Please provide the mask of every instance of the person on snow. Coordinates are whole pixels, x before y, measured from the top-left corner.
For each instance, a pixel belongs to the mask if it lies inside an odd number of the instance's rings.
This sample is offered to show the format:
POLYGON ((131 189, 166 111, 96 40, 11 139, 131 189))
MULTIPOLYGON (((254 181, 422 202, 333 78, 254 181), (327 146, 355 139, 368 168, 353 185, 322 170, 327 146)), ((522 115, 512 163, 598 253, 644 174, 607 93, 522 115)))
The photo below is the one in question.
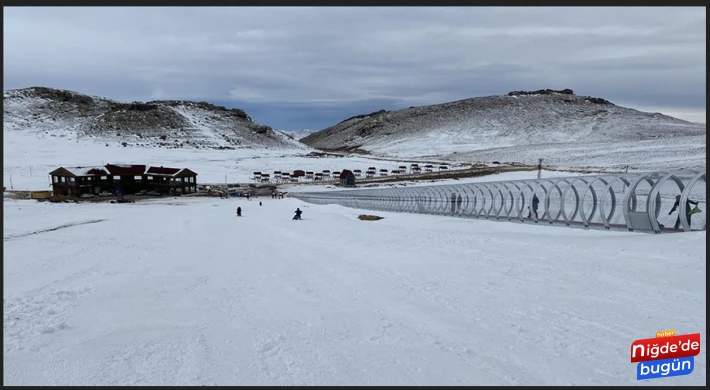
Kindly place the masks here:
POLYGON ((301 220, 301 216, 302 212, 300 209, 301 208, 297 208, 295 212, 295 217, 294 215, 293 220, 301 220))
POLYGON ((260 200, 259 205, 260 206, 262 206, 262 202, 260 200))
POLYGON ((538 215, 538 211, 539 199, 535 193, 532 199, 532 205, 530 210, 529 211, 528 218, 531 218, 533 212, 535 215, 535 219, 539 219, 538 215))
MULTIPOLYGON (((688 199, 686 202, 685 209, 688 221, 689 227, 691 222, 691 217, 693 214, 701 212, 698 206, 699 202, 688 199), (696 207, 691 210, 690 204, 694 204, 696 207)), ((681 195, 676 195, 675 202, 672 208, 667 215, 671 215, 679 207, 681 195)), ((681 223, 680 220, 680 211, 677 218, 677 219, 674 225, 674 230, 678 230, 681 223)))
POLYGON ((242 211, 241 207, 238 207, 237 210, 237 216, 242 216, 242 211))
POLYGON ((250 198, 250 194, 247 193, 246 196, 246 197, 249 202, 250 198))

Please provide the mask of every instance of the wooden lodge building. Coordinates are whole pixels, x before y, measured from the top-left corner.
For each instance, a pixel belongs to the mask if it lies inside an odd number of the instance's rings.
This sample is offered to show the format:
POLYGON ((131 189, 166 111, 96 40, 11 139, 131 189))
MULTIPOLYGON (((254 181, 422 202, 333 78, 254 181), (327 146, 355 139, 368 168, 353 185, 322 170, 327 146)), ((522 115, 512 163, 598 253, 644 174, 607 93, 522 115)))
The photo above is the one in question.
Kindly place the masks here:
POLYGON ((161 195, 179 195, 197 192, 196 173, 186 168, 151 167, 144 165, 130 165, 108 164, 103 167, 79 167, 69 168, 61 167, 50 172, 53 194, 61 196, 78 197, 85 194, 98 195, 102 193, 120 194, 125 195, 135 194, 142 191, 152 191, 161 195))

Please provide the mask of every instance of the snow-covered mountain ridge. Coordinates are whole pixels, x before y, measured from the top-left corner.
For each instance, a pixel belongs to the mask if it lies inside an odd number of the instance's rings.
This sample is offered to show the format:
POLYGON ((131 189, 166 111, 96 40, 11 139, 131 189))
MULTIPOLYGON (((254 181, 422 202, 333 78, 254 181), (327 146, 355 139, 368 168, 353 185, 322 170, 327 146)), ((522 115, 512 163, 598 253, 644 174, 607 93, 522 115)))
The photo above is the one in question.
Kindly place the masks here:
POLYGON ((495 160, 536 164, 539 157, 561 166, 610 166, 647 164, 660 167, 705 166, 706 125, 689 122, 658 113, 648 113, 616 105, 602 98, 574 95, 572 90, 555 91, 542 90, 529 92, 519 91, 500 96, 479 97, 441 104, 390 111, 383 110, 353 117, 304 138, 302 142, 315 148, 329 150, 356 150, 384 157, 418 157, 439 158, 457 161, 490 161, 495 160))
POLYGON ((118 143, 128 147, 132 146, 207 149, 260 148, 308 148, 299 142, 267 126, 254 122, 242 109, 229 109, 204 102, 198 102, 170 100, 127 103, 70 91, 41 87, 4 91, 4 131, 17 130, 51 136, 91 139, 97 142, 118 143))

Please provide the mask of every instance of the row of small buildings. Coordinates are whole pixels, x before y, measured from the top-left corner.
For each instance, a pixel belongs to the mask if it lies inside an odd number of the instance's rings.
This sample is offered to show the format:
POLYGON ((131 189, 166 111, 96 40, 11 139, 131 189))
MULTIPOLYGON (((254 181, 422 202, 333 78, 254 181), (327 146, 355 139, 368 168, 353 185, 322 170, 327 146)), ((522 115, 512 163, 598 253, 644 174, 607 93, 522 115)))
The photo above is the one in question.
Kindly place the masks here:
MULTIPOLYGON (((428 164, 421 167, 416 163, 409 166, 400 166, 396 169, 390 171, 387 169, 381 169, 378 171, 376 167, 370 167, 363 173, 361 169, 337 171, 324 170, 320 172, 297 170, 292 172, 284 171, 274 171, 273 174, 262 172, 254 172, 252 179, 257 182, 294 182, 298 181, 302 178, 306 180, 311 180, 315 181, 340 179, 342 181, 346 181, 348 176, 351 174, 355 177, 364 177, 368 178, 380 176, 380 177, 392 175, 415 174, 425 172, 432 172, 436 169, 434 165, 428 164)), ((449 167, 446 165, 439 165, 437 171, 448 171, 449 167)))
POLYGON ((179 195, 197 192, 197 173, 185 168, 175 168, 140 165, 106 164, 105 166, 83 167, 60 167, 49 173, 54 196, 80 197, 87 195, 99 195, 107 193, 118 195, 128 195, 143 192, 151 192, 162 195, 179 195))
MULTIPOLYGON (((197 192, 197 173, 187 168, 174 168, 158 166, 115 164, 107 164, 103 166, 81 167, 60 167, 49 173, 54 195, 72 197, 108 195, 129 195, 149 192, 154 195, 168 195, 173 196, 197 192)), ((257 182, 296 182, 302 179, 316 181, 339 180, 341 185, 354 186, 356 177, 370 177, 394 175, 411 174, 435 171, 434 165, 428 164, 421 167, 414 162, 410 167, 402 166, 392 170, 382 169, 378 170, 374 167, 370 167, 364 172, 360 169, 336 171, 324 170, 320 172, 297 170, 292 172, 282 171, 274 171, 272 177, 270 173, 254 172, 253 180, 257 182)), ((440 165, 437 170, 442 171, 449 170, 447 165, 440 165)))
POLYGON ((263 183, 278 182, 298 182, 302 177, 306 180, 324 180, 324 175, 327 175, 328 180, 336 178, 339 178, 341 185, 354 186, 356 176, 353 171, 347 170, 333 172, 332 174, 326 170, 327 173, 316 173, 299 170, 297 170, 291 173, 287 172, 275 171, 273 177, 269 173, 255 172, 254 171, 252 180, 263 183))

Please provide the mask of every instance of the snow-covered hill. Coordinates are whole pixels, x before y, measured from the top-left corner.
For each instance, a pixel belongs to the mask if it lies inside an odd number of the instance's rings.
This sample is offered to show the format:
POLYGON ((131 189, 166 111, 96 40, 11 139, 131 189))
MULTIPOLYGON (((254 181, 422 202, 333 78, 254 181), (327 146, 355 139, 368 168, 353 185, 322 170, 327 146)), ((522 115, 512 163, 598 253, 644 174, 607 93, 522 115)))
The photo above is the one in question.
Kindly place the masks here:
POLYGON ((706 166, 706 125, 693 123, 656 113, 647 113, 619 106, 600 98, 574 95, 571 90, 548 91, 512 92, 505 96, 480 97, 437 105, 416 107, 395 111, 382 111, 350 118, 336 125, 305 137, 301 141, 315 148, 331 150, 355 150, 366 151, 374 155, 396 157, 440 158, 457 161, 505 162, 536 163, 538 158, 561 167, 574 167, 647 166, 651 169, 706 166))
POLYGON ((297 148, 308 149, 305 145, 267 126, 256 123, 241 109, 229 109, 203 102, 177 101, 159 101, 126 103, 69 91, 40 87, 29 88, 4 92, 4 131, 21 131, 59 137, 73 137, 93 140, 101 143, 154 147, 203 149, 264 148, 297 148))

